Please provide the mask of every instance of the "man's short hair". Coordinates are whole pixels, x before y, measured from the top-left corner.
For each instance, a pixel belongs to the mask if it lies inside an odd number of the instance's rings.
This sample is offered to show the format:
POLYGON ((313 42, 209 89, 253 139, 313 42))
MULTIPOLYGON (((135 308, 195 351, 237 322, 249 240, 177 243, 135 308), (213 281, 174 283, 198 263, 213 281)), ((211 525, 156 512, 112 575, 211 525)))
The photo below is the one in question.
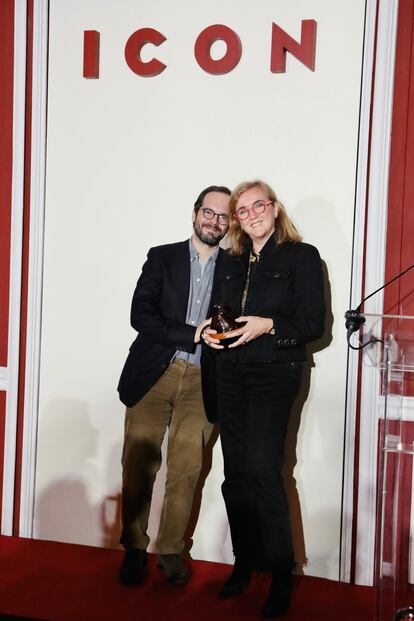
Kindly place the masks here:
POLYGON ((231 192, 228 187, 222 186, 212 185, 203 190, 199 195, 194 204, 194 211, 196 215, 203 203, 204 198, 208 193, 213 192, 220 192, 230 196, 231 192))

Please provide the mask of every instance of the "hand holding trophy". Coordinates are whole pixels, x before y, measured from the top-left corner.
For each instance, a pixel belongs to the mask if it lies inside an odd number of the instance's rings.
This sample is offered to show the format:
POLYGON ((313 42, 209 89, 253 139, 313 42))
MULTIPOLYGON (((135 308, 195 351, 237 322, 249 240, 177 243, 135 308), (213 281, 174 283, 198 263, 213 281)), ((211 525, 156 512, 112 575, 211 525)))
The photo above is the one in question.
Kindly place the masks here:
MULTIPOLYGON (((207 336, 216 341, 218 346, 226 347, 237 340, 240 336, 239 329, 243 327, 246 323, 242 322, 236 322, 236 318, 237 316, 230 308, 223 304, 217 304, 213 306, 211 322, 209 329, 216 331, 213 333, 209 333, 207 336)), ((212 344, 209 341, 208 344, 212 344)))

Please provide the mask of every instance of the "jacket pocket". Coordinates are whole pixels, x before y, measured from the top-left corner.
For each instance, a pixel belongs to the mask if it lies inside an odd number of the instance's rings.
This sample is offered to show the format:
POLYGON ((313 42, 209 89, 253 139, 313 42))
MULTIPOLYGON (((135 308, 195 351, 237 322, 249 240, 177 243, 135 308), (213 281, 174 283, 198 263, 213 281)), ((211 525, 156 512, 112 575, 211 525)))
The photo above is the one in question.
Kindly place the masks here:
POLYGON ((272 280, 273 281, 286 281, 286 280, 291 278, 292 274, 292 270, 286 270, 284 271, 266 271, 265 273, 266 277, 272 280))

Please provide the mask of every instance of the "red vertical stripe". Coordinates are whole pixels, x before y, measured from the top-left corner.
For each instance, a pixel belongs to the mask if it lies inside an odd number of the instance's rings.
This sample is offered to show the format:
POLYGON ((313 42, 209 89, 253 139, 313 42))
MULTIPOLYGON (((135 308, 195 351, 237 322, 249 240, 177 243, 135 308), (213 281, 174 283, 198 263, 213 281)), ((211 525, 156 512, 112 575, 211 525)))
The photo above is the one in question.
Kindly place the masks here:
MULTIPOLYGON (((14 0, 2 0, 0 4, 0 94, 0 235, 0 366, 7 367, 8 359, 8 336, 10 281, 11 215, 12 187, 13 126, 13 85, 14 63, 14 0)), ((6 393, 0 390, 0 515, 2 508, 3 477, 4 465, 4 445, 6 402, 6 393)))
MULTIPOLYGON (((397 39, 391 148, 389 188, 385 281, 390 279, 414 263, 414 245, 412 240, 414 233, 414 173, 414 25, 414 5, 412 0, 400 0, 397 39)), ((384 313, 414 315, 414 269, 392 284, 384 290, 384 313)), ((399 339, 404 347, 405 329, 408 340, 412 342, 412 330, 407 322, 399 328, 399 339)), ((409 378, 406 383, 405 394, 414 396, 414 378, 409 378)))
MULTIPOLYGON (((414 212, 413 208, 414 190, 414 176, 413 172, 414 158, 414 126, 413 122, 414 108, 413 93, 414 83, 413 38, 414 5, 412 0, 400 0, 397 41, 392 129, 387 237, 385 280, 388 280, 414 262, 414 249, 412 238, 414 231, 414 212)), ((384 313, 414 314, 414 273, 410 272, 384 290, 384 313)))

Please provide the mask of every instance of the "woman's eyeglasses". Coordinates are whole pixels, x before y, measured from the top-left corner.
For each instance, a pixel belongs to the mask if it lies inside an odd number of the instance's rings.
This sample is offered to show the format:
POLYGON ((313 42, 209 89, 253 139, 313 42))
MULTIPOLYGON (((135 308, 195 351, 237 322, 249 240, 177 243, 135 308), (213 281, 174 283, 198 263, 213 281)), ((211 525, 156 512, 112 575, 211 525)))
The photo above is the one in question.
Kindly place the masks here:
POLYGON ((241 207, 235 211, 235 217, 239 220, 246 220, 250 216, 251 212, 258 215, 264 212, 267 206, 274 203, 274 201, 267 201, 259 200, 254 202, 251 207, 241 207))

